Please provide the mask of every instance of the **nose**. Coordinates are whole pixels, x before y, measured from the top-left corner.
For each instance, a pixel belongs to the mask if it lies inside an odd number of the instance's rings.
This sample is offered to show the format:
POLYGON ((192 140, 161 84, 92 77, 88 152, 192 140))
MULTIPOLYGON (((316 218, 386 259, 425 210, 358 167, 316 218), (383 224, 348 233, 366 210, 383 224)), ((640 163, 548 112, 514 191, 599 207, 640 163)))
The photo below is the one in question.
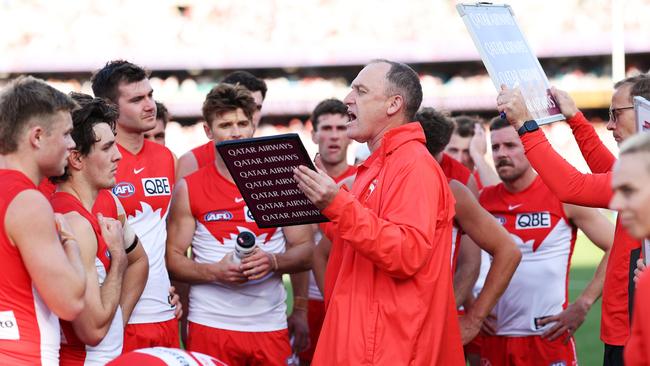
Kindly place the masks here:
POLYGON ((349 106, 349 105, 353 104, 353 99, 352 95, 354 91, 355 90, 351 90, 346 96, 343 100, 343 103, 349 106))
POLYGON ((616 122, 614 121, 610 118, 607 123, 606 125, 606 129, 612 131, 614 131, 616 127, 616 122))
POLYGON ((120 161, 122 159, 122 155, 117 148, 116 146, 115 151, 115 153, 113 161, 116 162, 120 161))

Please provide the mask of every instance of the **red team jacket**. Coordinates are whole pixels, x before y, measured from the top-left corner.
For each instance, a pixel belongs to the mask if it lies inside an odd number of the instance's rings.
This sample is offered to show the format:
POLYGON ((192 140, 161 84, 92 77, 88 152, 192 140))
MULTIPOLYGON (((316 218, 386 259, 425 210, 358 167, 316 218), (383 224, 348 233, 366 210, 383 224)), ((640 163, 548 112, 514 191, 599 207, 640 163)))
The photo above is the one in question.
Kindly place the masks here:
POLYGON ((332 241, 332 251, 326 271, 336 273, 328 279, 333 282, 325 319, 314 357, 313 365, 463 365, 464 361, 452 287, 450 266, 452 221, 454 214, 454 199, 447 185, 445 176, 425 147, 424 133, 418 123, 410 123, 388 131, 383 138, 382 145, 359 168, 351 193, 341 190, 329 206, 323 212, 332 222, 326 226, 326 234, 332 241))

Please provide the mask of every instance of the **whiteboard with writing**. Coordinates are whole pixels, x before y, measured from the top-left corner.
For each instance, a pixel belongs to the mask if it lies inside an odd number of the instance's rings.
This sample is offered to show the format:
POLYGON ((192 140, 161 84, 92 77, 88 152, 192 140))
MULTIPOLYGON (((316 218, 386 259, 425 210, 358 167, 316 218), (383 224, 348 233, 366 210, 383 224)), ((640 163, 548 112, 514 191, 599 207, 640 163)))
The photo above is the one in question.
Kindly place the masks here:
POLYGON ((634 107, 636 118, 637 132, 646 132, 650 131, 650 102, 644 98, 640 96, 634 96, 634 107))
POLYGON ((544 124, 565 119, 550 92, 548 80, 538 60, 534 54, 515 20, 512 8, 508 5, 497 5, 486 3, 476 4, 458 4, 456 7, 466 26, 481 56, 483 62, 497 90, 504 84, 510 88, 520 88, 529 111, 538 124, 544 124))

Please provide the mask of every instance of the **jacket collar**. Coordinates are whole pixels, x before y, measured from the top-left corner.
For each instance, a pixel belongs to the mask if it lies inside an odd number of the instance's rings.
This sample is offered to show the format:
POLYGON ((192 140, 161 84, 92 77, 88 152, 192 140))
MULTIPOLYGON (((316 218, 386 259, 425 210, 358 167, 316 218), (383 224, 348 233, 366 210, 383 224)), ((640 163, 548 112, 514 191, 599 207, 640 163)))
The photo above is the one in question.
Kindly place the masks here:
POLYGON ((419 122, 410 122, 387 131, 382 138, 380 148, 375 151, 371 155, 362 165, 368 167, 375 160, 379 157, 383 157, 389 155, 402 145, 411 141, 418 141, 425 145, 426 141, 423 130, 419 122))

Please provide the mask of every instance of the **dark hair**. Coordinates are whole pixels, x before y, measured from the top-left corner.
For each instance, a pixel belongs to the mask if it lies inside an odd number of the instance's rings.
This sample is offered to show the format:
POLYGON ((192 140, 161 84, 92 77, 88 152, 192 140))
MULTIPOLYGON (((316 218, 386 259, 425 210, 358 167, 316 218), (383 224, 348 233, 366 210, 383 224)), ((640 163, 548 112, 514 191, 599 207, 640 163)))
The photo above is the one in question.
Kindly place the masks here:
POLYGON ((481 123, 479 119, 475 117, 465 116, 467 115, 462 115, 454 118, 454 125, 455 125, 453 133, 465 138, 474 136, 475 132, 475 125, 481 123))
POLYGON ((226 112, 233 111, 241 108, 247 118, 251 121, 253 115, 256 110, 256 105, 250 91, 242 85, 218 84, 208 93, 202 107, 203 116, 206 122, 210 125, 213 118, 226 112))
POLYGON ((426 146, 430 153, 434 156, 441 152, 449 142, 454 127, 453 122, 448 116, 430 107, 425 107, 416 113, 415 120, 419 122, 423 128, 426 140, 426 146))
POLYGON ((93 92, 95 96, 108 99, 117 104, 119 96, 119 86, 121 82, 131 83, 138 82, 148 77, 149 73, 142 68, 134 64, 124 60, 115 60, 109 62, 101 69, 95 72, 91 78, 93 92))
MULTIPOLYGON (((80 107, 72 112, 73 127, 71 135, 76 145, 75 150, 79 152, 82 156, 88 156, 97 140, 94 130, 94 126, 101 123, 107 123, 114 133, 116 122, 119 116, 118 108, 113 104, 106 100, 101 98, 94 98, 89 95, 81 93, 71 92, 70 97, 77 102, 80 107)), ((67 166, 63 175, 58 177, 51 177, 50 180, 54 183, 66 182, 69 177, 69 171, 67 166)))
POLYGON ((264 99, 266 95, 267 91, 267 86, 264 80, 260 79, 256 77, 252 74, 246 71, 234 71, 225 76, 220 82, 235 85, 242 85, 252 93, 258 91, 260 91, 262 95, 262 99, 264 99))
POLYGON ((491 119, 489 124, 490 126, 490 131, 493 131, 512 126, 507 122, 507 120, 502 118, 498 116, 491 119))
POLYGON ((42 80, 29 76, 19 76, 3 89, 0 95, 0 154, 14 153, 18 147, 19 136, 24 132, 26 127, 30 125, 32 118, 39 118, 38 123, 48 132, 52 126, 50 117, 61 111, 70 112, 78 105, 66 95, 47 84, 42 80))
POLYGON ((163 103, 157 101, 155 102, 156 106, 156 118, 157 120, 161 120, 163 123, 163 127, 167 127, 166 126, 170 119, 170 115, 167 108, 166 107, 163 103))
POLYGON ((314 130, 316 130, 318 126, 320 116, 327 114, 339 114, 347 117, 347 106, 341 101, 337 99, 331 98, 333 99, 327 99, 322 101, 317 105, 313 111, 310 119, 312 123, 314 130))
POLYGON ((408 65, 383 59, 372 60, 371 63, 386 63, 390 65, 390 68, 386 74, 386 79, 389 85, 386 91, 386 95, 401 95, 404 100, 404 114, 410 121, 414 120, 416 113, 420 107, 423 96, 422 89, 418 74, 408 65))
POLYGON ((630 90, 630 96, 632 99, 636 96, 640 96, 646 99, 646 100, 650 100, 650 78, 647 74, 643 74, 646 76, 643 78, 641 78, 633 84, 630 90))

